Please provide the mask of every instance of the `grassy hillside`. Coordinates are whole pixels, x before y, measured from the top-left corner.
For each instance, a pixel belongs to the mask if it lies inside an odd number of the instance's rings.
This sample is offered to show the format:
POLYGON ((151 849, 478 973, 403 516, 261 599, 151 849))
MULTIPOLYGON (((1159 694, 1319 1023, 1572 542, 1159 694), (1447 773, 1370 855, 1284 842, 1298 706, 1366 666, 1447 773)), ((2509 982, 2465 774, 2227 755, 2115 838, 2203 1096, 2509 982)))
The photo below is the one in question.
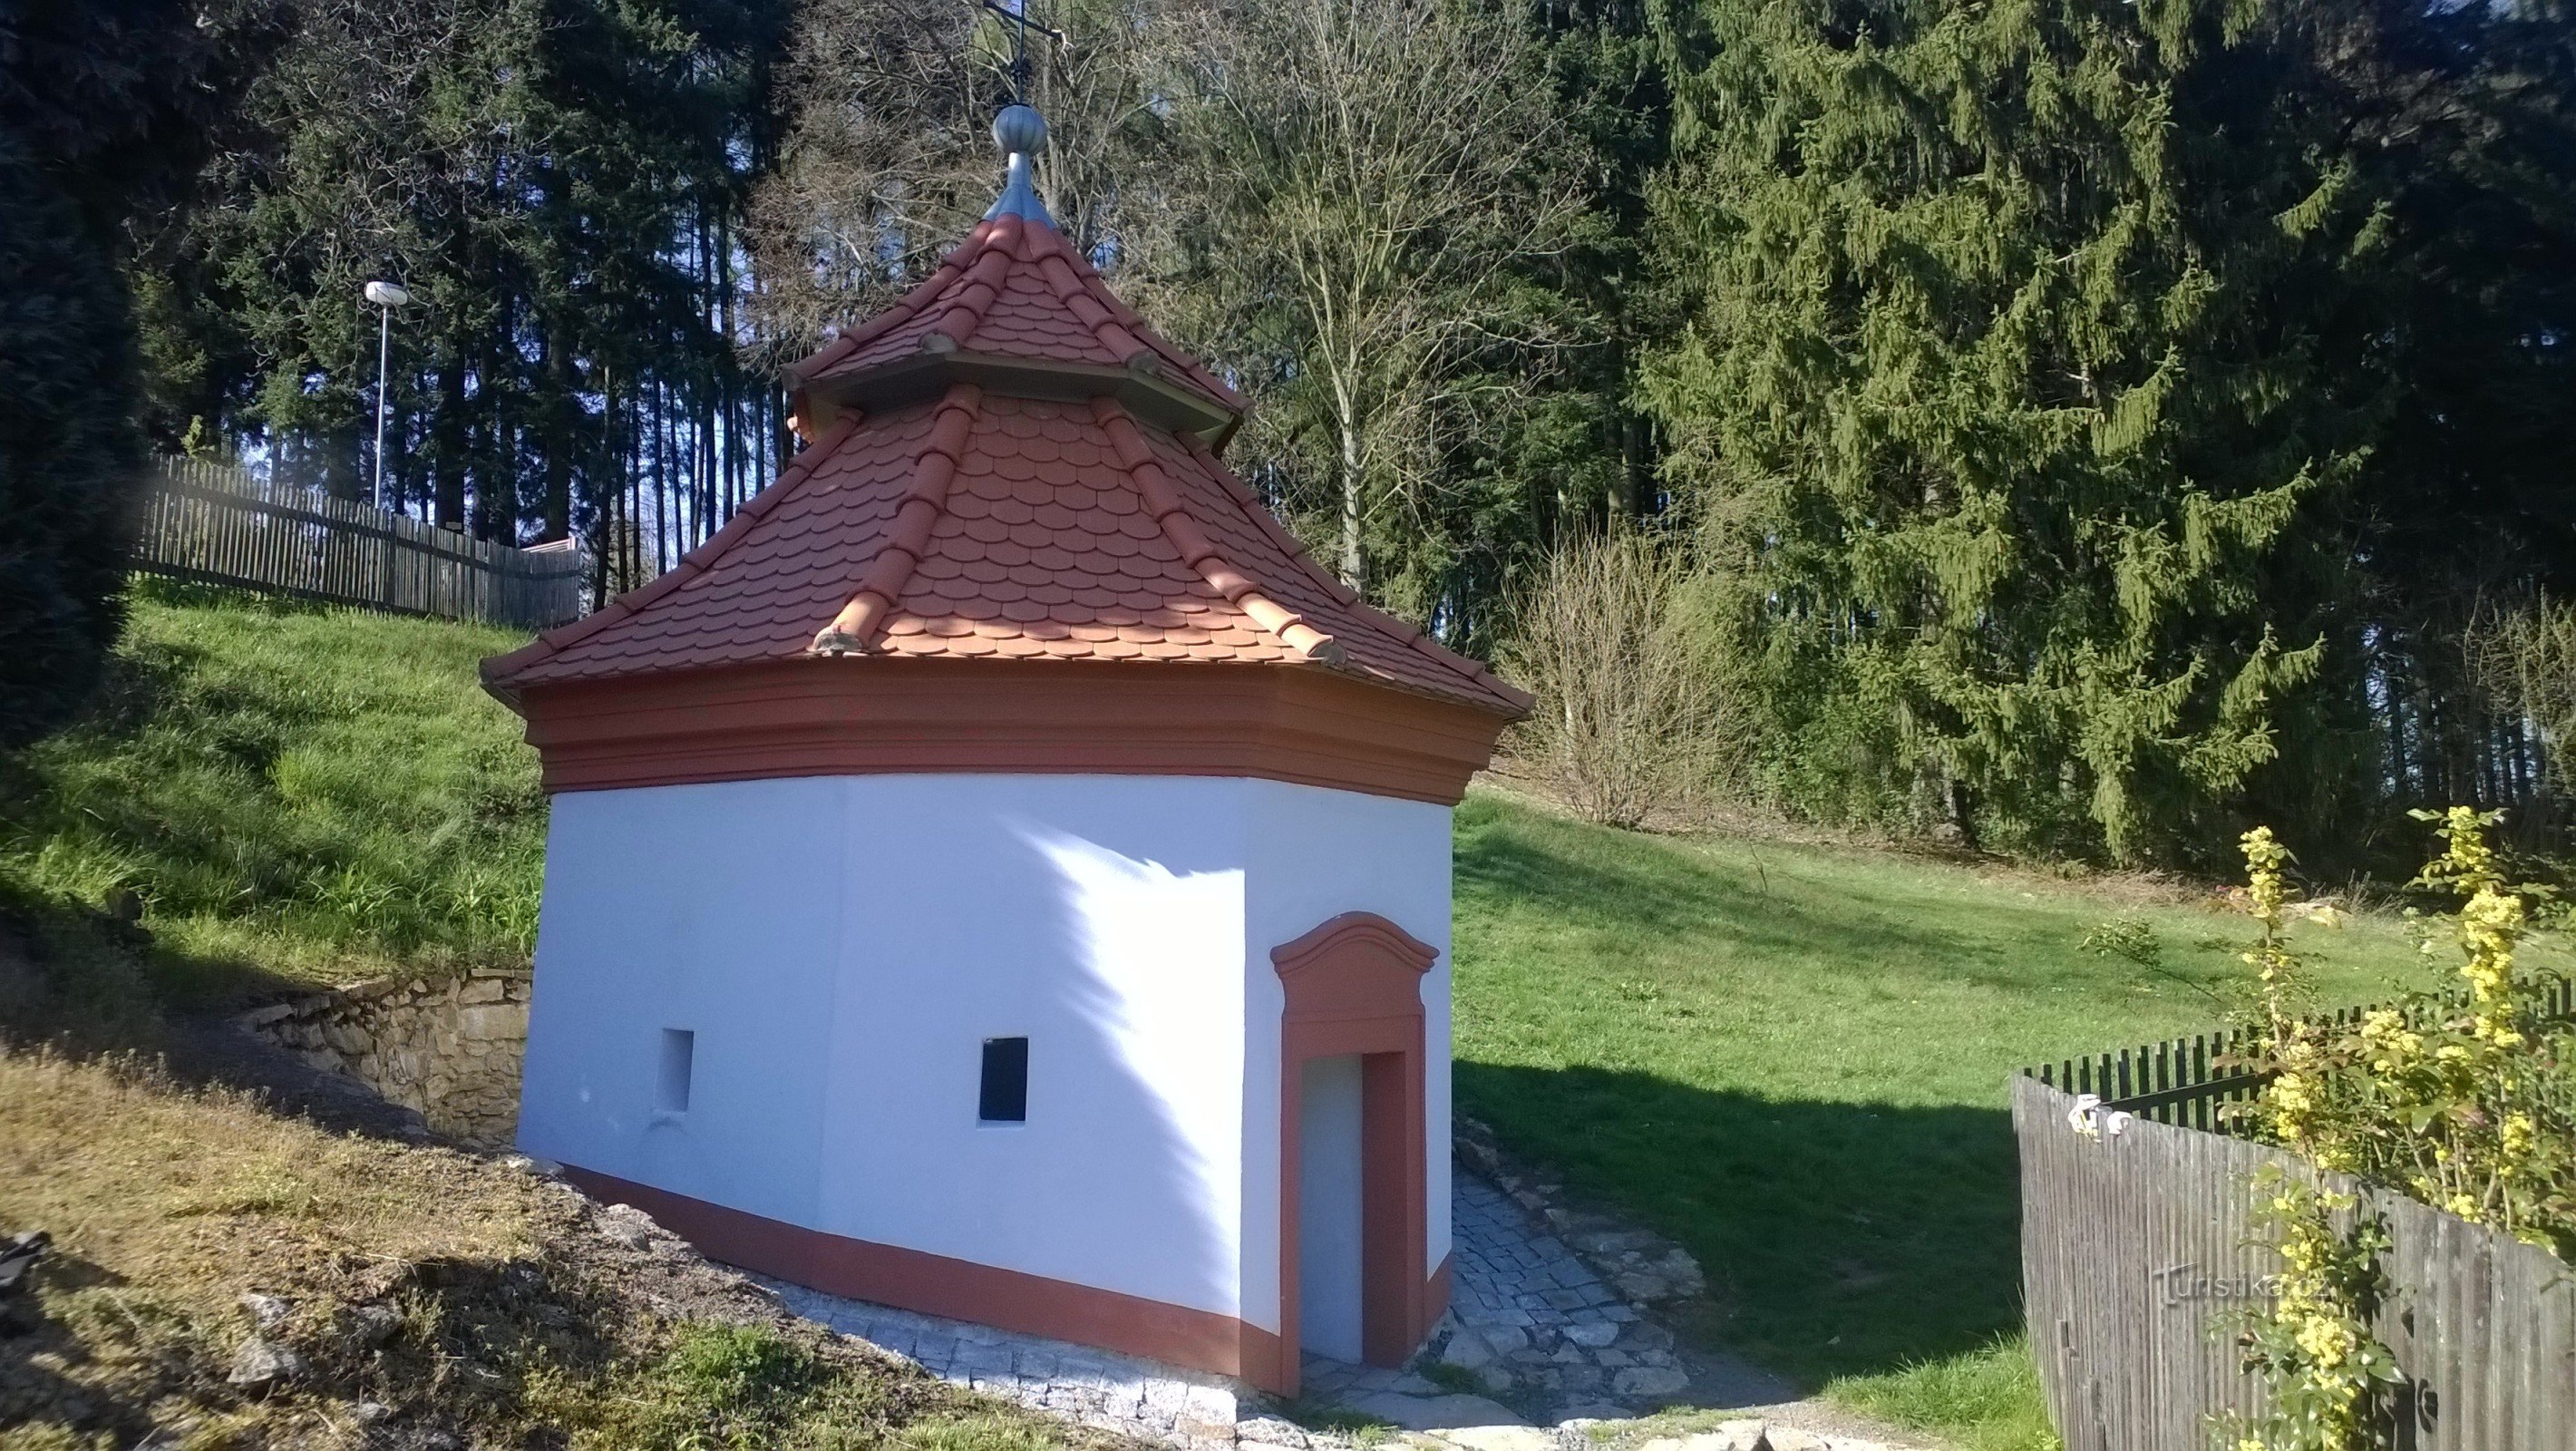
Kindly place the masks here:
MULTIPOLYGON (((2208 898, 2123 880, 2081 882, 1869 850, 1728 837, 1650 837, 1588 828, 1509 795, 1478 791, 1457 818, 1457 1083, 1461 1104, 1524 1156, 1563 1168, 1571 1184, 1681 1239, 1707 1263, 1728 1312, 1703 1333, 1863 1407, 1997 1449, 2045 1443, 2017 1325, 2017 1243, 2005 1076, 2017 1065, 2213 1024, 2224 1014, 2241 924, 2208 898), (2165 974, 2078 950, 2085 933, 2112 917, 2143 917, 2168 947, 2165 974)), ((518 642, 502 632, 153 589, 139 601, 109 702, 84 726, 0 768, 0 892, 27 901, 107 907, 124 891, 139 901, 162 991, 184 999, 525 953, 540 885, 543 805, 515 719, 473 687, 473 661, 518 642)), ((2365 916, 2336 943, 2316 987, 2325 1002, 2364 1000, 2425 971, 2392 920, 2365 916)))
POLYGON ((473 685, 475 661, 523 642, 512 632, 274 602, 144 582, 104 700, 84 724, 13 759, 0 754, 0 885, 27 896, 105 908, 132 892, 159 946, 154 962, 171 990, 190 997, 230 994, 270 977, 346 982, 397 967, 523 959, 534 939, 545 806, 515 717, 473 685))
POLYGON ((956 1390, 805 1323, 668 1240, 607 1231, 595 1205, 504 1160, 327 1130, 259 1095, 185 1081, 152 1063, 163 1049, 201 1070, 213 1039, 163 1022, 164 1006, 203 1008, 303 981, 525 956, 541 867, 543 804, 511 717, 471 688, 474 658, 516 643, 504 633, 146 588, 102 708, 74 731, 0 767, 0 1234, 41 1227, 55 1242, 27 1293, 0 1303, 0 1451, 488 1446, 677 1450, 717 1447, 903 1447, 918 1451, 1114 1451, 1125 1443, 956 1390), (233 1384, 234 1356, 256 1337, 300 1357, 301 1369, 269 1386, 233 1384), (128 893, 155 940, 145 946, 110 910, 128 893), (59 1031, 79 1052, 9 1042, 59 1031))

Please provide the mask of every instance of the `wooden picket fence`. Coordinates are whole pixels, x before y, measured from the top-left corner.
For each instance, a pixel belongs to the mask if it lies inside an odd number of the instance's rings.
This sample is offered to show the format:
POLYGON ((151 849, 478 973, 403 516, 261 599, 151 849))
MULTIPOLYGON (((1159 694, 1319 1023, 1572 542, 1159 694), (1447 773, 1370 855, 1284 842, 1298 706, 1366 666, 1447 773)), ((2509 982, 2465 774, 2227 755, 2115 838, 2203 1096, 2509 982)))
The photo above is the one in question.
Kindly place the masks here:
POLYGON ((571 540, 523 549, 477 539, 407 516, 298 487, 272 483, 240 469, 183 458, 163 458, 146 484, 133 559, 134 567, 151 573, 389 611, 543 629, 580 617, 587 599, 588 561, 571 540))
POLYGON ((2232 1320, 2267 1296, 2280 1266, 2254 1219, 2255 1173, 2265 1168, 2358 1194, 2358 1211, 2383 1219, 2393 1246, 2381 1261, 2394 1287, 2375 1328, 2402 1372, 2384 1429, 2396 1451, 2566 1451, 2576 1444, 2576 1274, 2545 1251, 2399 1196, 2365 1191, 2262 1144, 2143 1117, 2087 1137, 2069 1122, 2075 1098, 2030 1076, 2016 1076, 2010 1090, 2020 1163, 2024 1291, 2031 1343, 2047 1403, 2068 1451, 2193 1451, 2213 1445, 2221 1417, 2263 1409, 2262 1384, 2243 1371, 2232 1320))
MULTIPOLYGON (((2106 1107, 2163 1123, 2219 1132, 2233 1132, 2231 1117, 2222 1112, 2223 1105, 2252 1101, 2268 1075, 2246 1071, 2226 1062, 2246 1047, 2243 1029, 2225 1029, 2154 1042, 2021 1069, 2020 1075, 2069 1093, 2098 1095, 2106 1107)), ((2545 987, 2548 1013, 2558 1019, 2576 1018, 2576 981, 2560 977, 2545 987)), ((2391 1004, 2371 1004, 2315 1015, 2305 1021, 2347 1028, 2358 1024, 2366 1013, 2391 1004)), ((2457 995, 2440 1001, 2443 1007, 2457 1006, 2457 995)))

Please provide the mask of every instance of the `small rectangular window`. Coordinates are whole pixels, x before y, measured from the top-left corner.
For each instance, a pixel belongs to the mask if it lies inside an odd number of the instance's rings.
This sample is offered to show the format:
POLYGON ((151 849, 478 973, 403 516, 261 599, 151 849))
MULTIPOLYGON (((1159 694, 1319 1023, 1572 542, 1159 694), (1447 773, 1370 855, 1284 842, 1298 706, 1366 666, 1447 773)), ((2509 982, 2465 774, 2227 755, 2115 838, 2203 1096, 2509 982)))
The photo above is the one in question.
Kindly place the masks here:
POLYGON ((986 1123, 1023 1123, 1026 1119, 1028 1071, 1028 1039, 1024 1037, 989 1038, 983 1042, 979 1110, 979 1120, 986 1123))
POLYGON ((694 1035, 693 1030, 665 1029, 662 1033, 655 1106, 660 1112, 683 1113, 689 1108, 693 1071, 694 1035))

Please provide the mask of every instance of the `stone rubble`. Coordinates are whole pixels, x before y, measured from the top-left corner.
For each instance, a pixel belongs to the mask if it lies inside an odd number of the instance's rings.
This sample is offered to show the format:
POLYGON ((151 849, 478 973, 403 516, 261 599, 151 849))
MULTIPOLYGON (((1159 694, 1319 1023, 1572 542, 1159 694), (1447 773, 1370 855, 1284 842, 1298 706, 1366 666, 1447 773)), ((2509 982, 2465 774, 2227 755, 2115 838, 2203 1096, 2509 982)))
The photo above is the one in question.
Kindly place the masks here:
POLYGON ((525 970, 477 969, 450 978, 386 979, 307 995, 240 1014, 239 1026, 294 1053, 311 1066, 358 1080, 383 1098, 419 1112, 432 1130, 472 1147, 505 1147, 515 1135, 520 1073, 527 1031, 530 978, 525 970))
POLYGON ((602 1236, 628 1249, 642 1250, 651 1245, 661 1231, 657 1223, 642 1210, 630 1205, 613 1203, 602 1206, 596 1216, 596 1225, 602 1236))
POLYGON ((402 1329, 404 1322, 401 1312, 392 1306, 379 1302, 367 1302, 349 1308, 342 1316, 344 1333, 353 1344, 366 1349, 380 1348, 390 1342, 402 1329))
POLYGON ((253 1335, 243 1341, 230 1364, 227 1380, 232 1386, 255 1391, 264 1391, 277 1384, 301 1378, 308 1370, 307 1362, 296 1350, 253 1335))
MULTIPOLYGON (((1566 1204, 1558 1186, 1514 1168, 1480 1125, 1461 1120, 1453 1185, 1452 1304, 1411 1366, 1394 1371, 1309 1357, 1302 1368, 1302 1402, 1383 1422, 1423 1451, 1595 1451, 1622 1446, 1616 1424, 1693 1401, 1693 1372, 1651 1310, 1704 1292, 1701 1267, 1675 1243, 1566 1204)), ((870 1342, 946 1380, 1094 1427, 1190 1451, 1348 1451, 1365 1438, 1285 1420, 1259 1392, 1217 1376, 1085 1347, 835 1297, 753 1276, 791 1312, 870 1342)), ((439 1131, 479 1146, 506 1142, 515 1130, 517 1079, 526 1036, 527 975, 481 972, 445 982, 379 982, 245 1013, 242 1026, 419 1112, 439 1131)), ((1707 1431, 1648 1439, 1624 1451, 1907 1451, 1901 1446, 1736 1418, 1707 1431)), ((233 1384, 256 1390, 305 1373, 296 1352, 252 1336, 233 1365, 233 1384)), ((610 1203, 596 1211, 598 1231, 631 1249, 682 1245, 642 1210, 610 1203)), ((348 1315, 342 1331, 368 1343, 399 1329, 399 1311, 372 1303, 348 1315)), ((291 1307, 253 1295, 243 1305, 264 1325, 291 1307)), ((1698 1404, 1750 1405, 1739 1382, 1698 1404)), ((504 1162, 551 1178, 559 1166, 513 1154, 504 1162)))

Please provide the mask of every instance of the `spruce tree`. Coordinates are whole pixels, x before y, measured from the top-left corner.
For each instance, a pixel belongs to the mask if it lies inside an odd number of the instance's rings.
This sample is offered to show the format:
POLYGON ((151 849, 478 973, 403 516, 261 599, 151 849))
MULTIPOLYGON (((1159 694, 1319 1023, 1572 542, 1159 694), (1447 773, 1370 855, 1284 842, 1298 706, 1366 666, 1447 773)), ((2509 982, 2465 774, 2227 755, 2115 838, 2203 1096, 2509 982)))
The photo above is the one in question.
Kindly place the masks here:
POLYGON ((9 525, 0 536, 0 745, 22 744, 56 725, 85 698, 118 631, 133 474, 141 463, 140 436, 126 413, 132 394, 131 332, 115 266, 17 139, 0 132, 0 515, 9 525))
POLYGON ((2385 199, 2335 107, 2315 104, 2316 37, 2287 2, 2069 0, 1991 7, 1944 0, 1731 0, 1667 8, 1661 30, 1675 95, 1674 161, 1655 189, 1655 227, 1679 334, 1647 364, 1640 390, 1668 435, 1667 478, 1717 579, 1742 691, 1767 725, 1766 767, 1776 791, 1818 815, 1929 819, 2005 848, 2097 850, 2121 861, 2194 859, 2266 774, 2328 785, 2311 802, 2367 793, 2346 512, 2395 389, 2373 354, 2392 264, 2385 199))
POLYGON ((356 0, 300 7, 274 62, 243 102, 245 137, 202 176, 209 203, 159 266, 164 277, 213 286, 217 306, 169 312, 154 354, 213 359, 232 374, 209 385, 226 435, 265 443, 278 473, 355 496, 368 494, 378 331, 359 289, 374 276, 402 281, 416 302, 395 320, 388 492, 446 523, 506 542, 598 526, 611 500, 649 460, 662 543, 682 547, 715 528, 720 481, 769 444, 755 433, 759 401, 723 328, 736 302, 734 237, 750 169, 767 154, 767 69, 790 7, 784 0, 356 0))

